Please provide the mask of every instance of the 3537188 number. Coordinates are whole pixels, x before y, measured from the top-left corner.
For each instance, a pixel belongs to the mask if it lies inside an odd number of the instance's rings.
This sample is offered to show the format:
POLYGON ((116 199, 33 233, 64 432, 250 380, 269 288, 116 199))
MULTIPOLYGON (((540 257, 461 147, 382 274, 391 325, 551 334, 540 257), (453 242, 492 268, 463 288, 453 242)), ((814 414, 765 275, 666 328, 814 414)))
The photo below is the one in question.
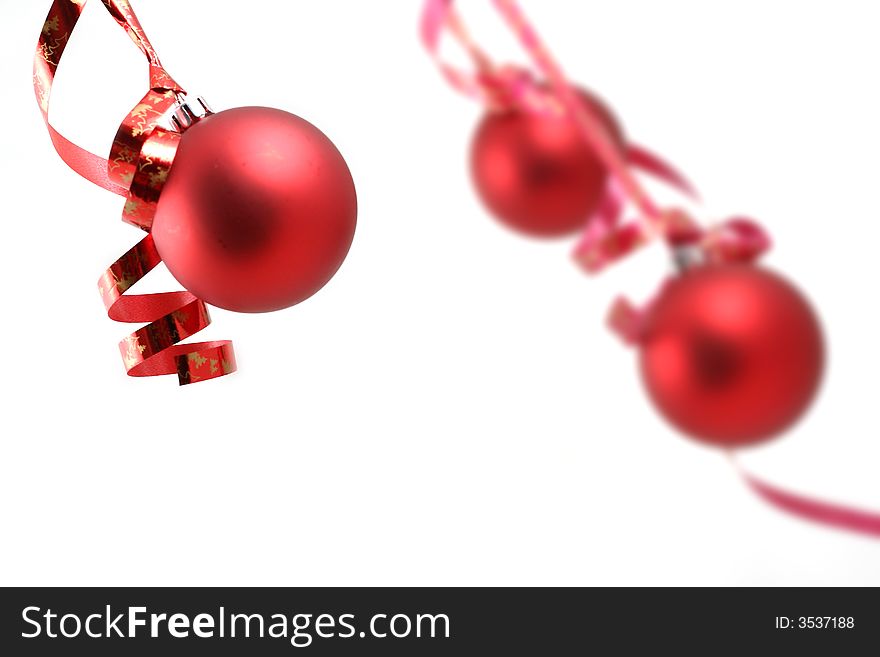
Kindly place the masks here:
POLYGON ((797 627, 801 629, 850 629, 854 627, 854 618, 841 616, 840 617, 830 616, 809 616, 807 617, 799 617, 797 621, 797 627))

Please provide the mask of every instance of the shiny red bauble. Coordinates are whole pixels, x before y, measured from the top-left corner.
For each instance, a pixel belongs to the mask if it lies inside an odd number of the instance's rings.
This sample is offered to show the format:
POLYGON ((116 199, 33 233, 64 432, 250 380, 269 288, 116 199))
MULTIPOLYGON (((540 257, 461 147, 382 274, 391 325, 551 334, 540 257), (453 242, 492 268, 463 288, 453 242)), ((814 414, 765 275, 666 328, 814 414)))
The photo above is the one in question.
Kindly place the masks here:
POLYGON ((641 371, 649 394, 663 415, 679 429, 700 440, 722 446, 744 445, 762 441, 787 428, 805 411, 819 387, 824 361, 823 339, 819 323, 809 304, 791 284, 769 271, 749 265, 709 265, 697 267, 668 282, 648 314, 641 343, 641 371))
MULTIPOLYGON (((588 144, 574 121, 563 115, 549 115, 537 114, 518 109, 488 112, 479 125, 472 143, 471 158, 472 174, 479 194, 491 213, 507 226, 525 234, 540 237, 553 237, 569 235, 582 229, 603 198, 608 178, 607 170, 588 144)), ((583 102, 614 139, 620 140, 620 131, 608 109, 595 97, 582 92, 583 102)))
POLYGON ((175 278, 191 292, 211 305, 242 312, 260 312, 282 309, 306 299, 323 287, 339 268, 350 248, 356 226, 357 204, 354 184, 346 162, 331 141, 312 124, 288 112, 260 107, 244 107, 207 116, 184 132, 168 178, 162 191, 152 229, 157 250, 175 278))

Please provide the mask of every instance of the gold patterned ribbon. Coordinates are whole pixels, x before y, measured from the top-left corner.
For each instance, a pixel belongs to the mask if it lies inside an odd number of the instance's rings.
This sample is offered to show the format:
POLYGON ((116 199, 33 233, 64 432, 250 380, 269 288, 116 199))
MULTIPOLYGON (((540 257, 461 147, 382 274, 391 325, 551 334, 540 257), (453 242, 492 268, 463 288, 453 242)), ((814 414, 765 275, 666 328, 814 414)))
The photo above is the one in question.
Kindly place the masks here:
POLYGON ((181 137, 178 133, 159 126, 185 92, 167 73, 127 0, 102 0, 105 7, 144 54, 149 62, 150 88, 141 100, 124 119, 113 142, 109 159, 104 159, 81 148, 56 131, 48 119, 52 84, 62 56, 87 0, 54 0, 40 35, 34 65, 34 88, 52 142, 60 156, 73 170, 99 186, 126 197, 123 220, 148 232, 147 236, 109 267, 98 282, 100 294, 111 319, 129 323, 149 323, 123 339, 118 345, 127 371, 130 376, 151 376, 177 373, 181 385, 218 377, 235 371, 236 366, 232 343, 226 340, 188 344, 178 344, 210 324, 208 310, 203 301, 186 291, 133 295, 125 293, 161 261, 149 232, 161 192, 167 179, 181 137))

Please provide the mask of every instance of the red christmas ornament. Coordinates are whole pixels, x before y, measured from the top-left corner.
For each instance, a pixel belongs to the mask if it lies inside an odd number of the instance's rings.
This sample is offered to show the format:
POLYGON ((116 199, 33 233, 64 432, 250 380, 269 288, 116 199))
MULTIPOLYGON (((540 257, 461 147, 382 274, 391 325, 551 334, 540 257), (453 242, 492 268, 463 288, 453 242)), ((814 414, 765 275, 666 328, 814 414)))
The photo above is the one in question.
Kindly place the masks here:
POLYGON ((820 324, 806 299, 782 277, 752 265, 708 265, 694 268, 669 282, 648 312, 640 341, 642 377, 652 400, 667 419, 683 431, 699 440, 723 446, 757 443, 788 427, 805 411, 818 388, 825 358, 820 324))
MULTIPOLYGON (((490 111, 482 120, 473 139, 471 154, 471 168, 476 187, 485 204, 496 217, 511 228, 530 235, 542 237, 564 236, 581 230, 599 205, 605 193, 608 172, 593 148, 585 142, 582 131, 564 112, 539 114, 517 107, 498 111, 490 111)), ((609 135, 616 140, 621 140, 620 130, 610 111, 594 96, 581 91, 584 105, 602 124, 609 135)))
POLYGON ((240 312, 263 312, 281 309, 298 303, 321 289, 340 267, 351 245, 356 225, 357 204, 354 184, 345 160, 330 140, 309 122, 284 111, 260 107, 243 107, 206 116, 184 131, 151 227, 157 250, 175 278, 188 290, 209 304, 240 312))

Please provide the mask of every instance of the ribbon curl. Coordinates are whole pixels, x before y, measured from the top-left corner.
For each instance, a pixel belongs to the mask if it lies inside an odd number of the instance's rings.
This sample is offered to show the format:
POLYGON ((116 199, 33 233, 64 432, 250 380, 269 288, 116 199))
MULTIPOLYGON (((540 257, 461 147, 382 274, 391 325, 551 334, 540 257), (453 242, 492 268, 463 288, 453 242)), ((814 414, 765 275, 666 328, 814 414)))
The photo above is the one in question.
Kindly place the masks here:
POLYGON ((218 377, 235 371, 235 358, 230 341, 216 341, 182 345, 176 344, 206 327, 210 322, 207 306, 203 302, 188 291, 135 295, 123 295, 126 291, 153 269, 161 260, 150 233, 109 268, 99 281, 99 289, 110 319, 132 323, 151 322, 120 341, 119 349, 128 374, 132 376, 151 376, 177 373, 181 385, 218 377))
POLYGON ((161 192, 167 179, 181 136, 159 126, 185 93, 166 71, 127 0, 102 0, 105 7, 143 53, 149 62, 150 89, 126 117, 117 132, 108 159, 97 156, 73 143, 54 129, 49 120, 51 89, 62 56, 87 0, 54 0, 40 35, 34 63, 34 88, 52 143, 64 162, 72 169, 94 184, 127 198, 122 213, 123 220, 148 232, 147 236, 109 267, 98 282, 100 294, 111 319, 128 323, 150 322, 121 341, 119 347, 127 373, 131 376, 152 376, 176 373, 181 385, 219 377, 235 371, 236 365, 232 343, 227 340, 182 344, 177 344, 209 325, 210 320, 206 304, 188 291, 133 295, 124 293, 162 261, 149 234, 161 192))

